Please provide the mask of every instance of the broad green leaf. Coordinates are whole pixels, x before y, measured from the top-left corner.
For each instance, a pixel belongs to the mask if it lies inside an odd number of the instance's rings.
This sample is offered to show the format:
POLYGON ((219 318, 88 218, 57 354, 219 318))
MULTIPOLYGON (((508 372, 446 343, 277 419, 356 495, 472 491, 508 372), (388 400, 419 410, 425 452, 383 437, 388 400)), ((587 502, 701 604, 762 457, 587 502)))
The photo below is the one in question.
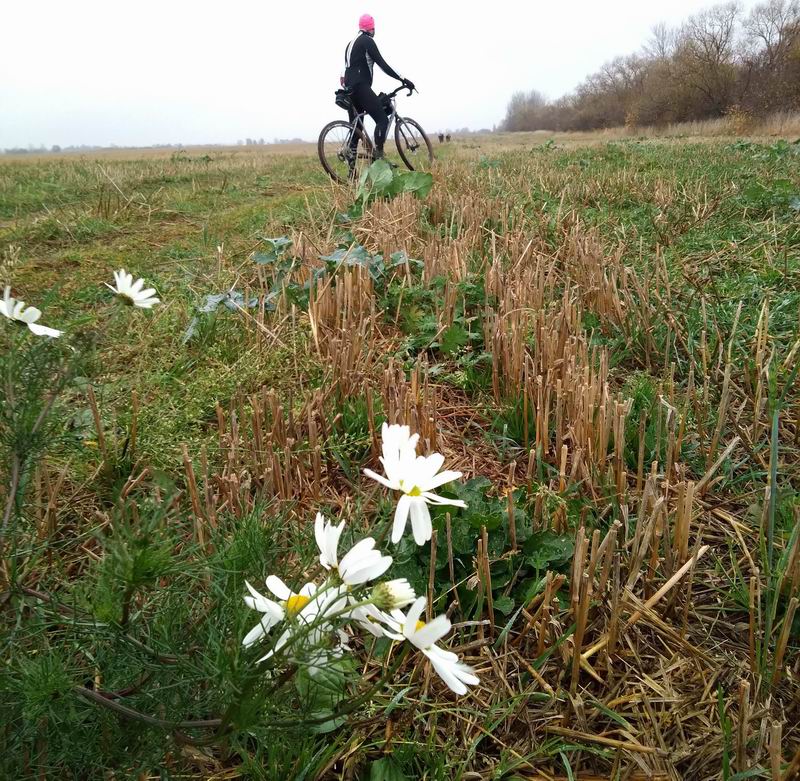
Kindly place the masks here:
POLYGON ((403 772, 394 759, 388 755, 371 763, 369 781, 408 781, 408 777, 403 772))
POLYGON ((402 191, 414 193, 417 198, 425 198, 429 193, 433 185, 433 177, 430 173, 414 171, 414 172, 405 173, 401 174, 403 186, 402 191))

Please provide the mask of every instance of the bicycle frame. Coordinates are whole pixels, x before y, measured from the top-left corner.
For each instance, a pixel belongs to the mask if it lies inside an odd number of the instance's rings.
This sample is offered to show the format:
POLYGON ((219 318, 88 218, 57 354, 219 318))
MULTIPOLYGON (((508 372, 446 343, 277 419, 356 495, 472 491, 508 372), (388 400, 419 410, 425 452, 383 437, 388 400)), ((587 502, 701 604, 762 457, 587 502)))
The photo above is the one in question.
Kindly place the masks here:
MULTIPOLYGON (((346 143, 347 148, 351 148, 354 133, 360 129, 364 138, 368 141, 371 149, 373 143, 366 129, 364 118, 369 114, 365 111, 357 113, 354 119, 350 122, 351 130, 346 143)), ((386 139, 390 138, 392 128, 396 121, 397 116, 396 99, 396 94, 404 88, 402 87, 387 95, 392 109, 386 131, 386 139)), ((408 138, 400 125, 403 136, 406 143, 410 150, 415 151, 420 145, 413 142, 413 138, 408 138)))
MULTIPOLYGON (((347 141, 348 147, 352 141, 353 135, 359 127, 363 134, 363 137, 367 139, 372 147, 373 143, 368 133, 363 119, 369 114, 365 110, 356 114, 355 118, 351 122, 351 131, 347 141)), ((390 95, 390 103, 392 107, 392 112, 389 118, 389 122, 387 126, 386 137, 388 140, 397 115, 396 106, 396 101, 394 97, 390 95)))

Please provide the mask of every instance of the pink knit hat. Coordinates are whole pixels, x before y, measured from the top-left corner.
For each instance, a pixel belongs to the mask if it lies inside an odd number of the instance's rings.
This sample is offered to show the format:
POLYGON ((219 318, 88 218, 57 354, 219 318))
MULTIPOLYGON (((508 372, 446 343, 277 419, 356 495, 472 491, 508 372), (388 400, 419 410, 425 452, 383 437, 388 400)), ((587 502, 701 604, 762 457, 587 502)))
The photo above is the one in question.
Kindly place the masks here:
POLYGON ((375 29, 375 24, 374 19, 371 15, 367 14, 363 14, 359 20, 359 31, 371 31, 375 29))

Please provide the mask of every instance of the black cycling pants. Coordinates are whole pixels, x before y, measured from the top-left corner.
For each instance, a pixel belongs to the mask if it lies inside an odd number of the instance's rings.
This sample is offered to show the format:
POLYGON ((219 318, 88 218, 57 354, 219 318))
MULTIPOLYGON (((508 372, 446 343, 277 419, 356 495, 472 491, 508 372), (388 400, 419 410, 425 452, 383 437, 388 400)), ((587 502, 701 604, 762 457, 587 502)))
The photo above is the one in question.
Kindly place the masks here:
MULTIPOLYGON (((383 107, 378 97, 373 91, 370 86, 364 83, 352 86, 352 100, 356 111, 361 112, 365 111, 376 123, 375 136, 375 148, 378 153, 382 154, 388 128, 389 120, 383 107)), ((355 112, 351 110, 350 114, 351 122, 355 117, 355 112)), ((354 137, 353 149, 357 144, 357 137, 354 137)))

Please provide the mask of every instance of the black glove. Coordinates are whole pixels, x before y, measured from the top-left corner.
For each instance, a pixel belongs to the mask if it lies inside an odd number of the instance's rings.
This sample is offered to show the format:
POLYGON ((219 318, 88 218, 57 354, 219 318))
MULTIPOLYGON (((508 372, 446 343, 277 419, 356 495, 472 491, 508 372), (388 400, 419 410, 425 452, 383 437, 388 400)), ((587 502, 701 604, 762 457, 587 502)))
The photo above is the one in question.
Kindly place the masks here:
POLYGON ((413 82, 408 79, 403 79, 402 82, 403 86, 408 89, 412 91, 416 88, 413 82))

